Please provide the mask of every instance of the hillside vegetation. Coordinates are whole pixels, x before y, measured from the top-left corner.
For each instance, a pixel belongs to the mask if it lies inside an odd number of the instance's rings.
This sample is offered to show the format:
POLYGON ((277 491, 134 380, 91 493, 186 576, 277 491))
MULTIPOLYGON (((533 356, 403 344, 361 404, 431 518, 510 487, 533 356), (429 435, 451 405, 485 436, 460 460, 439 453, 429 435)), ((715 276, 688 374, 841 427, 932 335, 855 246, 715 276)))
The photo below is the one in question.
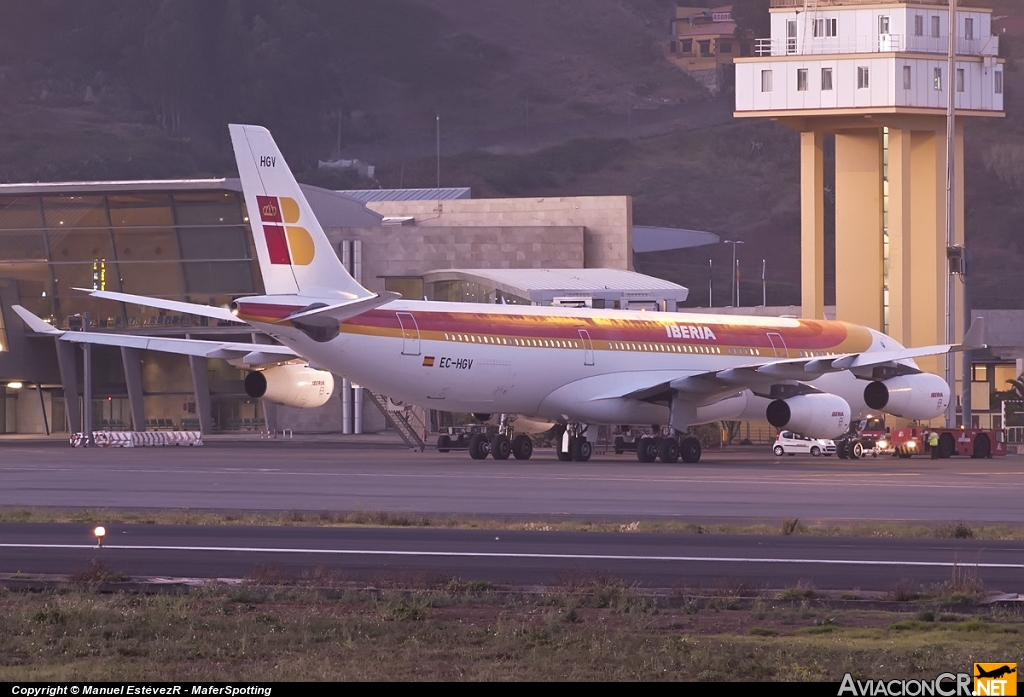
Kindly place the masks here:
MULTIPOLYGON (((301 180, 332 187, 432 186, 436 183, 435 130, 440 115, 443 185, 472 185, 475 196, 633 195, 635 223, 708 230, 747 243, 740 247, 743 304, 760 303, 762 259, 768 266, 768 304, 799 303, 799 165, 796 135, 772 123, 731 119, 729 93, 715 99, 661 58, 673 4, 672 0, 518 0, 506 3, 453 0, 197 0, 77 2, 73 0, 7 0, 0 37, 0 182, 233 175, 226 123, 251 122, 269 126, 301 180), (316 160, 353 156, 377 165, 377 182, 318 173, 316 160)), ((1011 59, 1007 69, 1007 119, 973 120, 967 130, 967 235, 973 257, 975 307, 1024 307, 1024 248, 1024 123, 1020 118, 1024 76, 1011 59)), ((715 304, 728 304, 731 248, 721 245, 682 253, 638 256, 637 268, 690 286, 692 304, 706 304, 709 260, 715 275, 715 304)), ((755 15, 765 0, 743 0, 744 11, 755 15)), ((999 11, 1020 11, 1020 3, 999 0, 999 11)), ((1015 55, 1015 43, 1004 38, 1008 56, 1015 55)))

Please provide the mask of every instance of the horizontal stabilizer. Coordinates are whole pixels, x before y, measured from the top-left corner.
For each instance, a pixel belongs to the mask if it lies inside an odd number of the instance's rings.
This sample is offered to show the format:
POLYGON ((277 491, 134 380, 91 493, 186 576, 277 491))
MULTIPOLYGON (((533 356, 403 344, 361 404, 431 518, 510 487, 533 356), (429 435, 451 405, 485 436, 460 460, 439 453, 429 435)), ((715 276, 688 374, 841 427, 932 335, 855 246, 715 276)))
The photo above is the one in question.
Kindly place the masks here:
POLYGON ((198 304, 109 291, 104 291, 81 288, 74 288, 89 294, 93 297, 140 305, 160 309, 213 318, 234 323, 244 323, 231 313, 228 309, 198 304))
POLYGON ((304 309, 288 316, 280 321, 283 322, 315 318, 329 318, 339 321, 351 318, 380 306, 401 298, 399 293, 386 291, 372 297, 359 300, 337 303, 311 309, 304 309))

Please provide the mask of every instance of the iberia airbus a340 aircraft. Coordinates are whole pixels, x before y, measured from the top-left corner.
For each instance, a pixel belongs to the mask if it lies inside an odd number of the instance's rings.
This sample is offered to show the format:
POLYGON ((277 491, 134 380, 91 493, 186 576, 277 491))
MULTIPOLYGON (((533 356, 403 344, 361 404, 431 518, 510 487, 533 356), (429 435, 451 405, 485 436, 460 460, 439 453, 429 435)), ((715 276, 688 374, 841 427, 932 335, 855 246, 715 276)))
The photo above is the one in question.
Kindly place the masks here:
MULTIPOLYGON (((514 414, 566 425, 559 451, 561 459, 588 460, 592 451, 586 424, 666 424, 672 437, 642 441, 637 452, 640 460, 699 461, 700 442, 685 435, 691 425, 721 420, 761 420, 815 438, 833 438, 845 432, 854 418, 878 410, 910 419, 931 419, 943 413, 951 396, 947 384, 937 376, 920 371, 911 359, 979 345, 981 325, 972 326, 963 344, 908 349, 879 331, 842 322, 799 319, 476 304, 404 300, 392 293, 374 294, 361 286, 345 271, 267 129, 231 124, 230 133, 267 295, 237 298, 228 309, 106 291, 91 291, 92 296, 243 323, 276 339, 281 345, 231 343, 57 330, 23 308, 14 308, 32 329, 67 341, 126 346, 222 359, 253 369, 245 381, 249 395, 292 407, 317 407, 330 399, 336 374, 413 405, 455 412, 514 414)), ((489 441, 478 434, 469 448, 473 457, 528 458, 533 447, 524 435, 511 439, 507 429, 489 441)))

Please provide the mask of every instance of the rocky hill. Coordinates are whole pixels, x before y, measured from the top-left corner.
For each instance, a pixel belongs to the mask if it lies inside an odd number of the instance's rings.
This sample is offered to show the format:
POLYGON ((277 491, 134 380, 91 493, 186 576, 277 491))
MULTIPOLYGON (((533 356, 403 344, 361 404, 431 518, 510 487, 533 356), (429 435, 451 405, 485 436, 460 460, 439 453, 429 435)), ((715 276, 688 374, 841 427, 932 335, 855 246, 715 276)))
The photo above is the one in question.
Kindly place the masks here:
MULTIPOLYGON (((271 128, 301 179, 329 186, 433 186, 436 180, 435 131, 440 116, 443 185, 471 185, 478 196, 632 194, 636 223, 703 229, 742 240, 743 302, 760 302, 760 260, 768 262, 769 304, 799 303, 798 145, 793 133, 771 123, 733 120, 730 94, 714 98, 662 59, 661 47, 675 3, 670 0, 515 0, 504 3, 455 0, 200 0, 78 2, 74 0, 6 0, 0 38, 0 181, 69 180, 218 175, 233 172, 225 124, 256 121, 271 128), (376 183, 316 172, 316 160, 355 156, 376 165, 376 183)), ((1024 307, 1021 230, 1024 226, 1024 73, 1015 66, 1017 39, 1003 38, 1009 57, 1006 118, 968 127, 967 232, 979 278, 973 292, 978 307, 1024 307)), ((637 259, 638 269, 692 286, 695 304, 705 304, 709 259, 716 271, 717 303, 727 302, 730 250, 723 248, 637 259)), ((1018 1, 996 0, 1000 12, 1022 12, 1018 1)), ((737 0, 753 6, 766 0, 737 0)))

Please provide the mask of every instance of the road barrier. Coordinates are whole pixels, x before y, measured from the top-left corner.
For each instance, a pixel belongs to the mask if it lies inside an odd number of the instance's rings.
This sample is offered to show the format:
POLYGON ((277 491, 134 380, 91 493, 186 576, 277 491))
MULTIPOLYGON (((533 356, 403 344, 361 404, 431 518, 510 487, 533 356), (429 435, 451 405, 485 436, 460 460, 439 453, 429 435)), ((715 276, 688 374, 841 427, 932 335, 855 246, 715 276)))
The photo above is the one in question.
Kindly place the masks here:
MULTIPOLYGON (((200 431, 149 431, 145 432, 105 431, 94 431, 93 436, 93 442, 96 447, 147 447, 170 446, 202 446, 202 435, 200 431)), ((70 438, 70 446, 75 447, 85 447, 87 443, 84 433, 73 433, 70 438)))

